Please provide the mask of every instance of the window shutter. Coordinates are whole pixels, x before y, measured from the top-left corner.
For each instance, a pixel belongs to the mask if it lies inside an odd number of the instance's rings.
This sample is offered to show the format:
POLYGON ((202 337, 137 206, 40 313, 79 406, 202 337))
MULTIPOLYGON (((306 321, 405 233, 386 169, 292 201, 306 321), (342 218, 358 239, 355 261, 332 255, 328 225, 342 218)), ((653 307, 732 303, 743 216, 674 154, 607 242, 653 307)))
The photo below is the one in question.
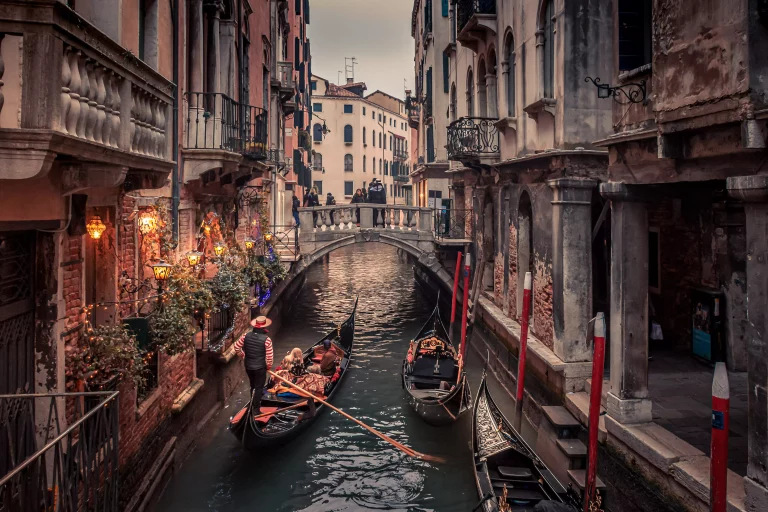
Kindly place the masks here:
POLYGON ((450 64, 450 60, 448 55, 444 53, 443 56, 443 72, 444 90, 445 94, 449 92, 450 70, 449 68, 450 64))
POLYGON ((426 85, 426 103, 427 117, 431 117, 432 111, 432 66, 427 70, 426 85))
POLYGON ((297 15, 301 15, 303 1, 301 0, 296 0, 295 3, 296 16, 297 15))
POLYGON ((434 162, 435 158, 434 138, 433 125, 429 125, 427 131, 427 162, 434 162))
POLYGON ((304 20, 307 25, 311 24, 310 23, 310 7, 309 0, 304 0, 304 20))
POLYGON ((444 17, 448 17, 449 15, 449 13, 448 0, 442 0, 442 16, 444 17))
POLYGON ((295 57, 294 66, 296 70, 299 70, 299 65, 301 60, 300 41, 298 37, 296 37, 295 40, 295 57))

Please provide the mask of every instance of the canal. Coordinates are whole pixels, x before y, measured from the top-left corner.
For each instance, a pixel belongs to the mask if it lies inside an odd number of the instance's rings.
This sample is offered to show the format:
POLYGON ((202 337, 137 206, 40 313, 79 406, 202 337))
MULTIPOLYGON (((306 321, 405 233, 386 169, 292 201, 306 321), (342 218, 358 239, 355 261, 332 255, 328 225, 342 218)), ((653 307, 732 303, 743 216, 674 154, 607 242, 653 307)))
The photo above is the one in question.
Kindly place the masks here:
MULTIPOLYGON (((412 267, 394 248, 381 244, 359 244, 336 251, 307 270, 306 283, 275 339, 275 357, 278 362, 293 346, 307 348, 331 328, 331 323, 345 319, 359 296, 354 357, 351 369, 333 403, 373 427, 420 452, 440 456, 446 462, 437 464, 411 459, 338 414, 328 411, 301 437, 273 452, 246 453, 227 429, 229 419, 247 400, 247 386, 242 386, 212 423, 167 487, 155 511, 345 511, 370 510, 423 511, 469 511, 477 504, 469 443, 470 413, 451 426, 438 428, 423 423, 407 406, 399 379, 402 360, 409 342, 430 314, 433 305, 414 280, 412 267)), ((470 348, 467 366, 474 395, 482 370, 479 359, 470 348)), ((513 409, 494 384, 491 388, 508 413, 513 409)), ((530 426, 523 431, 530 438, 530 426)))

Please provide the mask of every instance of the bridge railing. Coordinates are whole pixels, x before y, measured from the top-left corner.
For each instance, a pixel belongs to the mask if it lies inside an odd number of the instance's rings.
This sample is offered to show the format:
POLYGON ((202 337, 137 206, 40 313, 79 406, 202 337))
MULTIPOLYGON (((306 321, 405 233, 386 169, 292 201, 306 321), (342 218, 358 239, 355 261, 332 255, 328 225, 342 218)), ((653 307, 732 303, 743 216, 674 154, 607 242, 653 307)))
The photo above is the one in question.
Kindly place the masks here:
POLYGON ((299 208, 301 230, 309 229, 315 231, 334 231, 366 229, 378 229, 400 231, 416 231, 433 232, 434 214, 434 209, 421 207, 398 205, 383 205, 368 203, 299 208))

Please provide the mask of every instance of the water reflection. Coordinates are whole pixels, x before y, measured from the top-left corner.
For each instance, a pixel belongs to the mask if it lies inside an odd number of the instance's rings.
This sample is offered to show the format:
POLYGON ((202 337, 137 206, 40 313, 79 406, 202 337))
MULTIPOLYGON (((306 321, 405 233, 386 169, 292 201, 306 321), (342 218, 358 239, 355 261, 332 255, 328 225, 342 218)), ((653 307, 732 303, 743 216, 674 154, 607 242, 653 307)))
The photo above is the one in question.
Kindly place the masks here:
POLYGON ((412 459, 339 415, 328 411, 300 438, 278 450, 257 454, 245 453, 226 429, 228 417, 246 400, 243 388, 212 427, 212 434, 189 459, 171 483, 156 510, 167 511, 342 511, 367 510, 418 511, 467 511, 477 503, 471 468, 468 414, 453 426, 438 428, 426 425, 411 412, 405 401, 398 376, 408 341, 430 314, 432 306, 414 283, 412 269, 391 247, 380 244, 364 244, 341 249, 307 271, 307 283, 279 334, 275 337, 276 361, 295 346, 306 347, 349 313, 358 294, 359 300, 355 346, 351 369, 335 399, 335 405, 415 450, 444 457, 447 463, 438 465, 412 459))

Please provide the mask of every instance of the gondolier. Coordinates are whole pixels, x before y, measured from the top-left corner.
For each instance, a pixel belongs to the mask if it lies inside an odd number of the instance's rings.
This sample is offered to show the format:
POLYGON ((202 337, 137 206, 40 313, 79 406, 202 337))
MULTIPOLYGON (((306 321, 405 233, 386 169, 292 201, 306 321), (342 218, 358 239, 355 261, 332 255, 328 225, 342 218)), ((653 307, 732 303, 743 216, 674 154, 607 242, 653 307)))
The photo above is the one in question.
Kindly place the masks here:
POLYGON ((264 316, 259 316, 251 321, 252 331, 241 336, 235 343, 235 352, 244 359, 247 376, 248 375, 255 408, 258 412, 266 380, 267 370, 272 370, 273 358, 273 350, 272 341, 269 337, 266 328, 273 322, 264 316))

